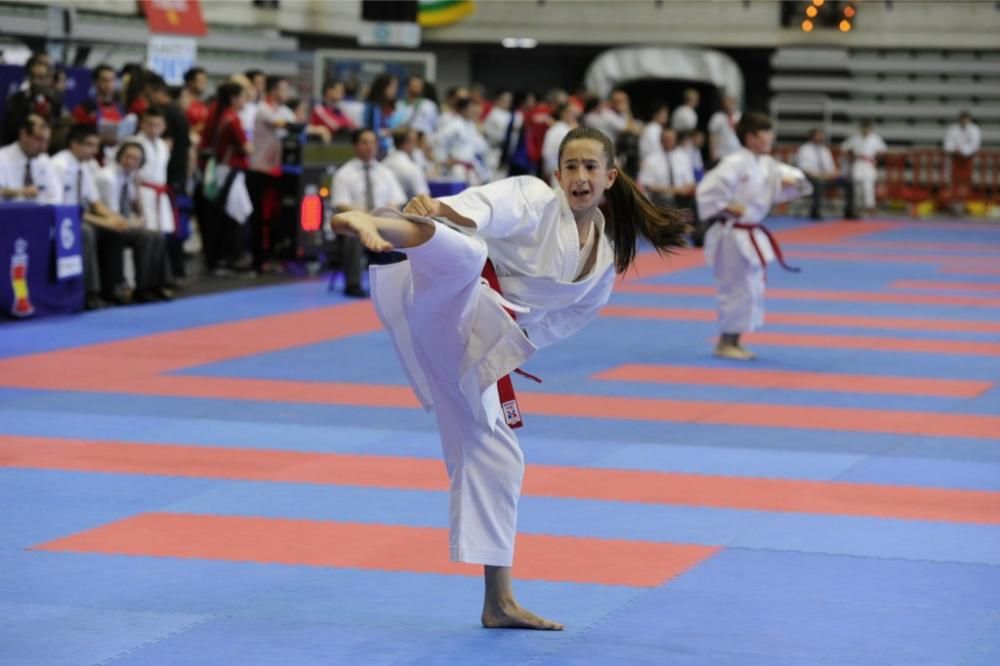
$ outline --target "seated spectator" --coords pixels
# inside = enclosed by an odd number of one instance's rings
[[[379,206],[401,207],[406,201],[406,196],[392,171],[375,160],[377,152],[377,137],[371,129],[363,128],[356,131],[352,138],[354,157],[335,172],[332,185],[331,204],[335,211],[363,210],[368,212]],[[361,283],[363,248],[357,237],[341,237],[342,246],[341,259],[346,281],[345,294],[352,297],[367,297]]]
[[[102,307],[98,242],[99,229],[106,229],[113,232],[123,232],[128,226],[124,218],[114,214],[100,201],[96,185],[96,176],[99,166],[95,158],[100,150],[100,142],[94,126],[78,124],[73,126],[68,137],[68,148],[56,154],[52,159],[52,165],[63,187],[63,204],[81,206],[81,224],[83,271],[85,290],[85,307],[89,310]],[[124,301],[123,293],[113,300]]]
[[[794,163],[803,171],[813,187],[810,217],[814,220],[821,220],[821,205],[824,192],[830,188],[843,188],[845,201],[844,216],[848,219],[855,219],[853,185],[851,178],[843,177],[838,169],[830,150],[825,144],[823,130],[816,128],[810,131],[810,140],[798,148]]]
[[[51,136],[51,130],[45,119],[35,114],[28,114],[22,120],[14,142],[0,149],[0,199],[7,201],[11,200],[32,201],[48,204],[57,204],[62,202],[62,189],[47,152]]]
[[[422,168],[413,160],[413,155],[417,148],[417,133],[414,129],[402,127],[393,132],[394,150],[382,162],[396,177],[403,190],[406,200],[410,199],[419,194],[429,194],[429,188],[427,180]]]
[[[126,221],[125,229],[99,229],[98,238],[99,263],[102,269],[101,282],[106,300],[116,300],[118,295],[128,293],[124,272],[123,253],[124,248],[131,248],[135,267],[135,283],[134,301],[170,300],[173,296],[170,286],[172,279],[166,251],[166,243],[162,234],[148,229],[142,211],[139,176],[145,157],[142,144],[127,138],[116,150],[115,161],[99,171],[97,177],[97,188],[101,203],[111,214]]]

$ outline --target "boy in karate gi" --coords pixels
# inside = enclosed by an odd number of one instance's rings
[[[741,150],[725,157],[703,179],[695,191],[700,219],[713,221],[705,236],[704,251],[707,264],[713,269],[718,286],[719,322],[721,334],[714,352],[717,357],[734,360],[751,360],[755,355],[740,344],[740,336],[761,326],[764,321],[764,296],[766,264],[776,259],[786,268],[780,248],[768,230],[761,223],[773,205],[809,194],[813,188],[801,170],[778,162],[769,155],[775,137],[767,114],[748,112],[737,123],[737,133],[743,146]]]

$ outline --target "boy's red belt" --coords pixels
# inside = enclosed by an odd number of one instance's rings
[[[504,376],[497,381],[497,387],[501,405],[507,425],[512,428],[521,428],[523,424],[512,382],[509,374]],[[481,274],[493,290],[502,295],[500,284],[494,267],[491,261],[487,258]],[[514,372],[541,384],[541,379],[520,369],[515,369]],[[505,308],[509,315],[516,320],[515,312]]]
[[[761,263],[762,267],[766,267],[766,263],[765,258],[753,231],[755,228],[761,230],[769,240],[778,263],[786,270],[793,272],[800,272],[801,268],[788,265],[785,261],[781,248],[773,234],[764,226],[760,224],[756,224],[735,222],[733,228],[747,231],[754,249]]]

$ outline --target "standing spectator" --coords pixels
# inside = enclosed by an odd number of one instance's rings
[[[661,206],[673,206],[675,192],[669,155],[677,146],[677,139],[676,132],[668,127],[662,127],[660,134],[660,145],[643,159],[639,171],[637,181],[642,187],[651,201]]]
[[[35,115],[42,119],[50,131],[61,116],[62,110],[60,105],[53,94],[53,69],[46,59],[36,55],[29,59],[25,68],[27,86],[16,91],[7,97],[5,104],[6,109],[4,114],[2,136],[0,136],[0,145],[7,145],[18,140],[20,131],[29,115]]]
[[[429,136],[433,134],[437,127],[439,111],[436,101],[428,97],[428,85],[424,78],[418,75],[411,75],[407,83],[406,97],[396,105],[395,126],[408,126]]]
[[[170,148],[162,136],[166,128],[166,121],[158,107],[150,107],[142,115],[139,126],[140,132],[132,139],[143,147],[144,159],[138,175],[141,188],[139,195],[144,220],[148,229],[163,234],[172,234],[175,230],[175,219],[171,193],[167,185],[167,172],[170,156]]]
[[[166,121],[166,128],[163,137],[170,148],[170,154],[166,176],[166,182],[174,199],[176,218],[175,233],[168,237],[168,249],[173,275],[178,278],[185,277],[186,273],[183,244],[190,234],[190,218],[192,211],[192,203],[189,184],[192,174],[192,166],[194,162],[194,151],[191,138],[192,134],[186,114],[180,106],[179,101],[183,93],[183,88],[173,87],[157,97],[156,101]]]
[[[118,127],[127,114],[118,98],[116,89],[117,79],[115,71],[110,65],[100,64],[93,71],[93,83],[94,95],[73,108],[72,116],[75,123],[94,127],[104,147],[114,147],[118,142]]]
[[[414,159],[413,155],[418,150],[417,143],[417,131],[411,128],[401,127],[395,130],[393,134],[395,150],[384,159],[382,164],[392,171],[401,186],[407,201],[419,194],[429,194],[429,186],[423,169]]]
[[[184,74],[184,84],[178,102],[179,106],[184,112],[191,131],[198,136],[192,137],[194,141],[198,142],[205,123],[209,115],[209,109],[203,99],[208,87],[208,77],[206,71],[200,67],[193,67]]]
[[[199,214],[199,218],[207,269],[219,275],[228,275],[234,270],[244,273],[249,272],[252,266],[244,255],[248,243],[241,222],[227,213],[227,205],[231,190],[239,175],[244,173],[249,166],[249,157],[254,147],[247,139],[239,114],[247,102],[248,92],[241,83],[227,82],[218,87],[214,112],[207,120],[200,150],[202,155],[215,157],[217,167],[215,183],[203,183],[203,187],[216,188],[215,196]]]
[[[860,132],[850,137],[842,144],[842,148],[851,160],[851,169],[850,173],[855,193],[860,199],[860,207],[866,216],[871,216],[875,214],[877,202],[876,198],[877,162],[878,157],[887,150],[887,146],[881,137],[872,130],[873,125],[870,120],[864,120],[860,126]]]
[[[341,107],[345,94],[345,86],[340,80],[334,80],[326,83],[323,87],[321,102],[313,108],[308,123],[310,127],[322,127],[332,136],[342,133],[346,133],[356,129],[356,125],[346,114]]]
[[[803,171],[813,187],[810,217],[814,220],[821,220],[821,203],[824,192],[831,187],[839,187],[844,189],[845,206],[844,215],[847,219],[855,219],[853,185],[852,179],[844,177],[838,169],[830,149],[826,146],[823,131],[817,127],[810,131],[810,140],[802,145],[797,151],[795,160],[796,166]]]
[[[722,102],[722,108],[711,116],[708,126],[709,138],[709,150],[710,164],[714,165],[725,156],[739,151],[741,147],[739,140],[735,132],[735,128],[741,116],[741,112],[737,109],[737,99],[732,96],[725,96]]]
[[[462,179],[472,185],[488,182],[492,176],[487,164],[489,145],[476,125],[476,120],[480,113],[480,106],[469,98],[457,102],[455,110],[460,114],[458,119],[443,126],[435,136],[434,141],[437,161],[443,172],[457,179]]]
[[[280,198],[282,167],[282,141],[287,134],[286,125],[295,122],[294,112],[285,105],[289,95],[287,79],[270,75],[266,80],[264,97],[258,106],[253,135],[253,152],[250,158],[250,170],[247,176],[247,186],[251,194],[254,211],[251,217],[251,245],[255,270],[261,270],[273,246],[275,228],[280,211]]]
[[[51,130],[46,120],[40,116],[30,113],[22,119],[21,124],[18,128],[16,141],[0,149],[0,200],[11,200],[34,201],[47,204],[57,204],[62,202],[62,187],[52,166],[47,152],[51,136]]]
[[[959,117],[959,122],[948,127],[944,140],[944,151],[951,155],[951,176],[953,191],[952,201],[959,204],[969,197],[970,191],[973,158],[980,148],[981,142],[981,131],[968,111],[962,111]]]
[[[696,89],[690,88],[684,91],[683,95],[684,103],[674,111],[671,122],[671,127],[679,132],[691,131],[697,128],[698,124],[698,115],[697,110],[700,100],[700,95]]]
[[[252,143],[257,110],[260,103],[265,93],[266,79],[265,73],[257,69],[246,70],[243,75],[234,75],[230,79],[240,83],[246,87],[247,93],[247,99],[239,113],[241,124],[248,140]]]
[[[542,178],[554,185],[557,181],[555,174],[558,169],[558,155],[561,144],[570,131],[578,126],[578,112],[572,104],[566,102],[553,110],[554,123],[547,131],[544,140],[542,151]]]
[[[669,106],[663,102],[659,102],[654,105],[654,110],[640,135],[639,144],[639,156],[640,164],[649,156],[655,154],[661,150],[661,141],[663,129],[668,126],[669,114]]]
[[[378,137],[379,151],[379,156],[383,156],[388,153],[392,140],[392,121],[395,111],[398,88],[398,79],[394,76],[387,74],[381,74],[376,77],[371,86],[365,107],[364,126],[374,131]]]
[[[377,141],[375,133],[370,128],[363,128],[355,131],[352,138],[354,157],[335,172],[332,185],[331,204],[337,213],[352,210],[362,210],[368,212],[380,206],[390,206],[401,207],[406,200],[406,196],[392,171],[376,161]],[[346,296],[363,298],[368,296],[361,283],[363,249],[360,240],[351,236],[341,236],[341,264],[345,274],[345,292]]]

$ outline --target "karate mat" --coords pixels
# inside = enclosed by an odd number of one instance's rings
[[[516,380],[527,423],[520,435],[527,463],[515,573],[521,603],[568,626],[561,634],[480,629],[481,571],[447,562],[447,486],[432,418],[418,408],[369,303],[346,301],[316,281],[0,326],[0,666],[102,664],[473,664],[996,665],[1000,657],[1000,224],[887,220],[814,224],[778,218],[772,224],[800,275],[768,270],[768,325],[747,339],[760,358],[738,366],[711,358],[715,311],[711,275],[695,250],[664,260],[646,252],[597,320],[572,339],[538,354],[525,369],[545,378],[541,386]]]

